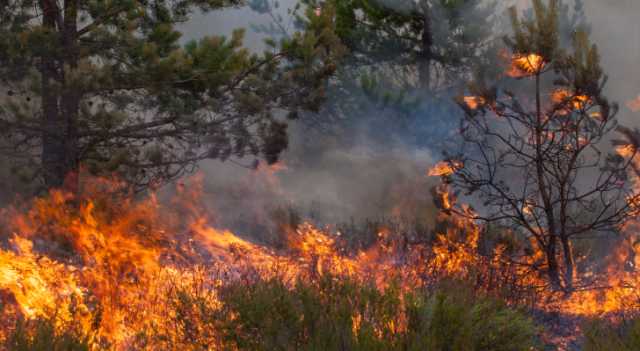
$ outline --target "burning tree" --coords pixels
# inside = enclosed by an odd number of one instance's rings
[[[636,211],[634,206],[640,194],[629,186],[627,177],[636,152],[634,147],[624,156],[608,152],[608,136],[616,127],[617,105],[608,101],[602,92],[606,81],[595,45],[591,45],[586,34],[578,30],[574,33],[572,53],[559,48],[558,1],[552,0],[546,5],[540,0],[533,0],[535,17],[522,21],[512,7],[511,12],[514,35],[504,40],[513,53],[509,76],[517,78],[522,88],[519,93],[490,86],[481,75],[469,89],[473,96],[460,97],[458,101],[466,113],[460,125],[465,147],[459,155],[448,155],[451,172],[444,175],[455,187],[482,200],[485,214],[475,216],[479,220],[501,223],[531,240],[535,249],[543,252],[545,262],[539,270],[545,273],[554,289],[573,291],[576,281],[576,258],[571,246],[575,240],[597,232],[615,231]]]
[[[219,159],[256,155],[274,163],[287,144],[285,114],[295,117],[298,110],[316,110],[323,99],[324,80],[332,74],[341,47],[331,28],[331,8],[326,8],[320,16],[307,9],[306,30],[271,46],[262,54],[252,54],[242,46],[242,31],[238,30],[229,38],[214,36],[191,42],[182,48],[176,25],[187,20],[193,9],[216,10],[240,4],[237,0],[116,1],[54,0],[12,0],[1,3],[0,14],[0,79],[6,93],[0,101],[0,124],[5,155],[15,156],[17,165],[34,168],[33,177],[43,179],[47,187],[61,186],[68,173],[75,173],[83,163],[93,173],[117,171],[139,186],[175,178],[194,168],[197,161],[208,158]]]

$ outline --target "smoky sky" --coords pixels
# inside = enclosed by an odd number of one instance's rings
[[[267,208],[278,205],[294,206],[305,216],[318,216],[330,221],[388,215],[398,208],[392,202],[402,203],[400,198],[404,198],[415,207],[422,208],[433,180],[426,179],[426,170],[441,157],[441,150],[422,143],[419,147],[401,142],[387,143],[385,148],[375,147],[381,140],[364,136],[348,146],[332,142],[331,137],[310,139],[306,127],[295,121],[289,128],[291,138],[290,147],[282,156],[285,168],[267,180],[260,174],[230,162],[207,161],[200,166],[206,178],[207,195],[216,206],[223,217],[231,213],[235,215],[256,216]],[[599,47],[605,72],[609,77],[606,92],[609,99],[620,103],[619,121],[626,126],[640,127],[639,113],[633,113],[624,103],[640,95],[640,75],[637,68],[640,63],[640,0],[586,0],[585,5],[588,21],[591,25],[591,38]],[[267,25],[274,20],[269,14],[260,14],[246,7],[205,14],[198,14],[182,26],[185,40],[196,39],[206,35],[230,34],[235,28],[247,28],[245,44],[256,51],[261,50],[265,34],[254,31],[251,26]],[[499,16],[506,16],[505,9],[511,3],[525,8],[530,0],[499,1]],[[286,17],[286,9],[294,4],[295,0],[280,1],[280,8],[273,13]],[[310,143],[317,145],[304,162],[300,162],[302,150],[307,150]],[[452,118],[443,114],[440,118]],[[451,132],[443,130],[442,135]]]

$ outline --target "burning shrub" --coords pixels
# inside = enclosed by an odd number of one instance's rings
[[[596,236],[620,232],[628,221],[638,215],[637,204],[640,192],[630,180],[637,151],[632,137],[617,125],[618,105],[606,99],[604,87],[607,79],[601,66],[598,48],[590,42],[587,31],[573,27],[573,50],[569,51],[560,47],[560,1],[533,0],[534,16],[521,18],[516,7],[511,7],[512,35],[504,38],[510,51],[511,70],[505,75],[518,78],[518,84],[508,88],[503,77],[494,80],[482,71],[469,86],[470,96],[460,96],[457,100],[465,113],[461,123],[460,132],[463,142],[458,151],[445,150],[445,160],[428,173],[442,177],[456,190],[482,206],[470,217],[486,223],[508,226],[513,234],[535,244],[534,254],[519,263],[547,276],[543,278],[553,290],[570,293],[596,284],[586,273],[591,256],[587,250],[581,251],[578,242]],[[610,152],[609,139],[615,129],[624,133],[627,140],[615,141],[626,152]]]
[[[537,274],[509,259],[527,249],[510,244],[469,218],[470,207],[458,204],[444,185],[435,190],[440,203],[432,240],[413,240],[402,227],[369,225],[376,240],[361,249],[348,249],[343,235],[333,235],[308,223],[291,222],[283,249],[276,250],[247,241],[228,231],[212,227],[208,215],[200,207],[197,186],[180,188],[167,207],[155,196],[135,198],[103,180],[75,198],[58,191],[34,200],[23,208],[7,208],[0,240],[0,303],[6,306],[0,317],[0,343],[8,347],[13,330],[22,331],[24,346],[44,338],[91,335],[90,346],[97,349],[155,350],[160,349],[202,350],[207,349],[291,349],[408,350],[418,348],[458,350],[520,350],[519,345],[530,345],[537,329],[521,314],[491,299],[473,297],[482,293],[503,297],[511,306],[519,304],[545,311],[560,311],[580,315],[593,315],[602,308],[613,313],[625,307],[617,301],[627,301],[634,291],[619,283],[620,289],[606,289],[604,296],[573,293],[571,301],[546,294]],[[55,333],[47,336],[38,330],[37,320],[53,322]],[[464,281],[469,285],[440,288],[442,280]],[[635,282],[631,270],[621,282]],[[613,261],[626,263],[627,254]],[[14,321],[26,321],[21,330]]]

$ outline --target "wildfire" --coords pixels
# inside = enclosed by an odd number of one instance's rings
[[[71,268],[47,258],[36,255],[32,249],[32,243],[28,240],[16,236],[10,240],[17,252],[5,251],[0,251],[0,286],[11,292],[22,313],[28,318],[42,317],[57,310],[63,312],[57,316],[65,321],[71,321],[71,316],[68,312],[68,308],[71,304],[73,299],[82,299],[84,293],[78,284],[75,271]]]
[[[441,213],[439,221],[454,223],[449,229],[449,233],[438,234],[433,250],[435,254],[434,261],[434,266],[439,268],[448,276],[454,276],[463,277],[468,274],[470,269],[479,265],[481,258],[477,253],[477,250],[480,237],[480,227],[475,224],[472,219],[473,214],[468,207],[464,206],[461,210],[470,215],[469,217]],[[445,209],[450,209],[454,203],[447,201]],[[461,229],[465,232],[455,232]],[[448,194],[445,193],[448,200]]]
[[[591,316],[638,308],[640,280],[636,271],[640,245],[631,237],[620,244],[607,266],[605,279],[598,282],[602,289],[578,290],[566,298],[544,289],[545,281],[538,268],[545,257],[533,237],[520,248],[501,242],[488,251],[483,246],[484,228],[476,221],[477,215],[468,205],[458,204],[446,183],[436,187],[437,229],[434,241],[429,244],[402,244],[399,234],[387,229],[380,230],[377,244],[361,251],[350,253],[341,249],[338,237],[307,222],[292,228],[286,234],[285,247],[277,250],[258,245],[227,230],[216,228],[204,209],[199,206],[201,191],[197,182],[180,188],[170,206],[164,206],[154,195],[140,201],[122,192],[117,182],[96,180],[96,184],[87,186],[82,196],[75,197],[60,191],[53,191],[49,196],[35,200],[24,210],[12,208],[3,211],[9,246],[0,247],[0,302],[14,307],[0,313],[14,313],[14,318],[51,318],[60,329],[69,323],[79,323],[82,329],[96,331],[92,342],[96,350],[111,345],[118,349],[161,349],[180,347],[174,321],[177,312],[171,308],[182,299],[178,293],[196,295],[213,310],[224,307],[217,292],[226,282],[242,280],[253,274],[263,277],[280,277],[289,283],[301,279],[312,280],[326,274],[370,280],[382,289],[394,278],[399,279],[402,289],[407,291],[451,277],[474,282],[478,288],[487,291],[511,291],[513,304],[525,301],[542,310],[559,311],[566,314]],[[459,162],[442,161],[428,173],[435,176],[450,175],[463,165]],[[157,344],[136,345],[140,333],[158,334]],[[531,199],[522,205],[523,214],[534,215],[535,201]],[[635,233],[640,223],[630,223],[624,230]],[[7,337],[8,328],[0,333],[0,340]],[[360,317],[354,314],[353,320],[356,325]]]
[[[635,153],[636,151],[634,146],[632,145],[623,145],[616,147],[616,152],[621,156],[627,158],[632,157]]]
[[[536,54],[532,53],[527,55],[513,55],[511,58],[511,65],[510,69],[507,73],[507,75],[513,78],[520,78],[530,76],[539,72],[545,67],[545,62],[543,57]]]
[[[439,162],[427,172],[428,176],[449,176],[455,173],[459,169],[463,167],[462,162],[453,160],[455,161],[443,161]]]
[[[557,105],[565,105],[569,106],[561,109],[558,113],[561,115],[566,115],[570,113],[574,110],[583,110],[590,101],[589,97],[585,95],[576,95],[572,93],[565,89],[558,89],[553,91],[551,95],[552,102]]]
[[[362,252],[349,255],[341,251],[334,236],[308,223],[292,228],[284,251],[276,251],[252,243],[228,231],[214,228],[197,204],[200,191],[181,186],[169,209],[160,204],[155,195],[138,202],[132,196],[118,195],[119,184],[99,180],[97,185],[89,187],[88,194],[76,199],[81,205],[76,209],[69,207],[70,194],[55,190],[46,198],[37,199],[26,212],[9,208],[6,225],[15,233],[11,240],[12,248],[0,249],[0,294],[9,293],[14,303],[25,318],[54,318],[60,328],[71,322],[80,322],[85,331],[97,327],[94,343],[97,349],[107,345],[134,346],[136,335],[142,332],[164,333],[164,340],[176,340],[175,331],[169,331],[176,290],[204,293],[210,306],[220,306],[215,289],[227,280],[241,279],[248,270],[264,276],[278,275],[292,282],[298,277],[309,279],[328,273],[372,280],[382,288],[395,276],[406,282],[402,289],[410,289],[424,279],[426,270],[443,275],[463,275],[471,273],[480,230],[469,219],[453,214],[443,214],[441,219],[450,223],[450,231],[439,234],[437,243],[432,247],[417,245],[408,251],[392,239],[394,234],[389,232],[379,237],[380,243]],[[69,260],[68,253],[56,254],[54,249],[58,244],[78,256]],[[454,201],[443,187],[443,195],[448,200],[444,208],[453,207]],[[48,242],[41,253],[34,248],[36,241]],[[434,258],[424,265],[425,255]]]
[[[383,286],[388,283],[389,275],[382,275],[383,267],[393,268],[392,256],[388,255],[389,246],[383,245],[352,256],[342,254],[333,236],[309,224],[304,224],[291,231],[286,251],[279,252],[251,243],[230,232],[212,227],[207,217],[197,205],[200,191],[183,186],[169,208],[162,206],[154,195],[143,201],[135,201],[133,196],[120,197],[118,184],[101,180],[88,191],[90,196],[77,199],[81,204],[76,210],[67,203],[74,197],[60,191],[53,191],[48,197],[35,200],[30,209],[24,212],[13,209],[6,210],[6,227],[14,232],[11,248],[0,248],[0,299],[4,305],[13,302],[24,318],[53,318],[59,328],[70,322],[79,322],[86,331],[98,325],[94,342],[97,349],[105,345],[132,345],[137,334],[144,331],[166,333],[165,338],[172,339],[173,332],[169,330],[175,291],[193,291],[201,281],[207,282],[208,298],[212,306],[217,305],[216,288],[221,282],[214,277],[222,274],[226,280],[241,279],[243,272],[252,271],[264,276],[277,275],[294,280],[298,277],[313,277],[328,273],[372,277]],[[36,241],[46,243],[41,253],[34,248]],[[212,267],[206,270],[199,269],[202,265]],[[0,340],[7,336],[0,330]],[[411,268],[405,276],[411,276]]]

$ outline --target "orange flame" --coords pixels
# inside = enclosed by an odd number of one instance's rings
[[[388,285],[391,277],[398,277],[405,291],[450,277],[477,282],[478,287],[487,291],[514,290],[514,295],[536,294],[536,308],[569,314],[592,316],[640,307],[640,276],[636,270],[640,261],[640,246],[633,235],[622,241],[607,265],[605,279],[600,281],[602,289],[577,291],[567,298],[545,290],[543,251],[532,237],[524,241],[522,248],[503,243],[483,252],[483,227],[476,222],[477,215],[469,206],[456,204],[456,199],[445,183],[437,188],[437,234],[433,243],[404,245],[398,233],[388,229],[380,230],[377,244],[365,250],[349,254],[342,251],[338,237],[309,223],[299,225],[286,234],[285,248],[278,251],[258,245],[231,232],[213,227],[209,215],[198,205],[201,192],[196,183],[179,191],[169,207],[164,206],[154,195],[140,201],[121,191],[122,184],[113,181],[97,180],[86,185],[85,194],[75,197],[61,191],[53,191],[46,197],[34,200],[26,210],[6,209],[3,213],[11,247],[0,247],[0,297],[10,294],[17,313],[28,319],[43,317],[54,318],[58,326],[77,321],[84,330],[96,330],[94,348],[112,345],[117,349],[135,349],[136,336],[143,332],[162,332],[165,344],[146,345],[153,350],[180,347],[170,322],[176,313],[172,308],[178,291],[197,293],[214,309],[224,306],[218,298],[218,290],[226,281],[241,279],[250,272],[263,276],[278,276],[290,281],[300,278],[311,279],[326,274],[353,277],[360,280],[372,280],[380,289]],[[450,175],[463,165],[459,162],[440,162],[428,175]],[[524,213],[533,214],[535,200],[529,200],[521,208]],[[637,232],[640,222],[634,221],[624,229],[629,233]],[[353,315],[353,324],[357,326],[361,317]],[[0,330],[0,341],[8,332]]]
[[[68,312],[68,307],[70,307],[73,299],[82,299],[84,292],[79,286],[75,272],[72,268],[56,262],[46,257],[39,256],[32,251],[32,242],[16,235],[11,241],[15,247],[17,252],[5,251],[0,251],[0,286],[10,291],[18,304],[23,314],[28,318],[42,317],[57,310],[62,306],[66,306],[57,317],[65,321],[70,321],[72,317]]]
[[[462,98],[464,99],[463,100],[468,107],[472,110],[476,110],[480,107],[486,104],[486,100],[482,97],[474,96],[466,96]]]
[[[560,110],[558,114],[564,115],[568,114],[573,110],[580,110],[584,109],[586,105],[590,102],[590,98],[585,95],[576,95],[572,93],[565,89],[558,89],[553,91],[551,95],[552,102],[557,105],[562,104],[566,104],[570,107]]]
[[[458,161],[443,161],[439,162],[427,172],[428,176],[448,176],[453,174],[459,169],[463,167],[462,162]]]
[[[539,72],[545,67],[545,62],[543,57],[539,55],[532,53],[533,54],[523,55],[516,54],[511,57],[511,65],[510,69],[507,73],[507,75],[514,78],[518,78],[530,76]]]

